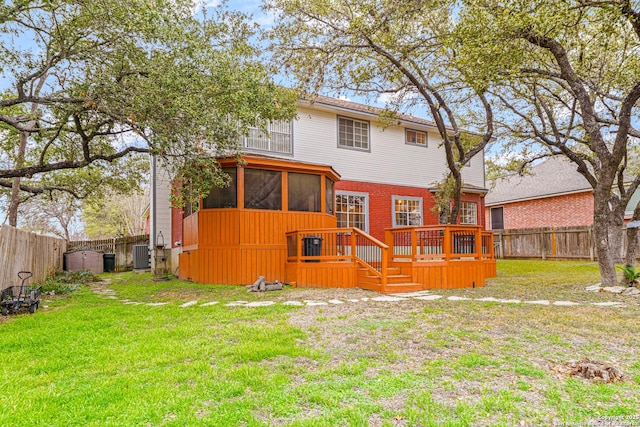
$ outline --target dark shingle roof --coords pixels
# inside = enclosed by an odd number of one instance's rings
[[[546,160],[539,164],[532,167],[529,173],[524,175],[514,174],[499,178],[488,182],[489,191],[485,200],[486,205],[490,205],[528,199],[544,197],[591,190],[590,186],[586,179],[577,171],[574,163],[562,156],[556,156]]]
[[[322,106],[323,105],[331,107],[338,108],[371,115],[378,115],[385,110],[367,105],[345,100],[319,95],[305,99],[309,103]],[[432,121],[410,115],[398,114],[397,116],[398,120],[408,122],[414,123],[429,127],[436,129],[437,125]]]

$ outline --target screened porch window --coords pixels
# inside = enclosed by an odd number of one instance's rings
[[[282,173],[278,171],[274,171],[257,169],[245,169],[244,174],[244,186],[245,208],[252,209],[278,210],[282,210]]]
[[[334,186],[334,182],[328,178],[325,177],[325,181],[326,193],[325,195],[326,199],[326,213],[331,214],[335,213],[334,212],[335,193]]]
[[[289,211],[313,212],[320,212],[321,208],[321,180],[319,175],[296,173],[288,173],[288,207]]]
[[[267,134],[261,128],[249,128],[249,132],[247,136],[241,136],[240,141],[243,148],[253,150],[270,152],[284,154],[292,154],[293,150],[291,134],[292,125],[290,121],[278,120],[280,121],[269,122],[267,126]]]
[[[336,195],[336,208],[337,226],[341,228],[356,227],[368,233],[368,194],[364,193],[360,193],[338,192]]]
[[[203,201],[203,209],[218,208],[237,208],[237,168],[223,168],[222,171],[230,177],[230,183],[228,187],[212,189],[208,196]]]

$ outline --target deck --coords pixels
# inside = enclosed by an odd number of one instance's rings
[[[286,282],[302,287],[356,287],[373,290],[383,293],[393,293],[432,289],[445,289],[484,286],[486,278],[496,277],[496,264],[493,254],[493,233],[482,231],[481,227],[452,225],[413,227],[386,229],[384,243],[356,228],[317,229],[287,232]]]

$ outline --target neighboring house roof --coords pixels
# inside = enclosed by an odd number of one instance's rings
[[[585,177],[578,172],[574,163],[562,156],[554,156],[531,168],[530,173],[524,175],[514,174],[499,178],[488,182],[489,191],[485,199],[485,206],[492,206],[526,200],[536,199],[590,191],[593,191]],[[640,188],[632,196],[625,210],[625,217],[630,217],[633,213],[635,207],[640,201]]]
[[[350,111],[372,116],[376,116],[385,111],[384,109],[371,106],[350,101],[318,95],[310,99],[303,100],[313,105],[320,106],[326,106],[334,109]],[[413,123],[428,127],[433,129],[437,129],[437,126],[435,122],[414,116],[402,114],[397,114],[397,119],[402,122]]]
[[[576,170],[576,166],[569,160],[562,156],[554,156],[532,167],[529,172],[524,175],[514,174],[499,178],[488,182],[489,192],[485,199],[486,206],[525,200],[587,191],[591,191],[591,187],[585,178]]]

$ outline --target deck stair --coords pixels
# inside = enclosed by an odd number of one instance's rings
[[[396,267],[387,267],[387,285],[383,288],[381,281],[381,277],[373,274],[366,268],[359,268],[357,274],[357,284],[359,288],[373,290],[384,293],[397,293],[418,291],[423,289],[423,285],[419,283],[411,283],[411,276],[405,274],[401,274],[400,269]]]

